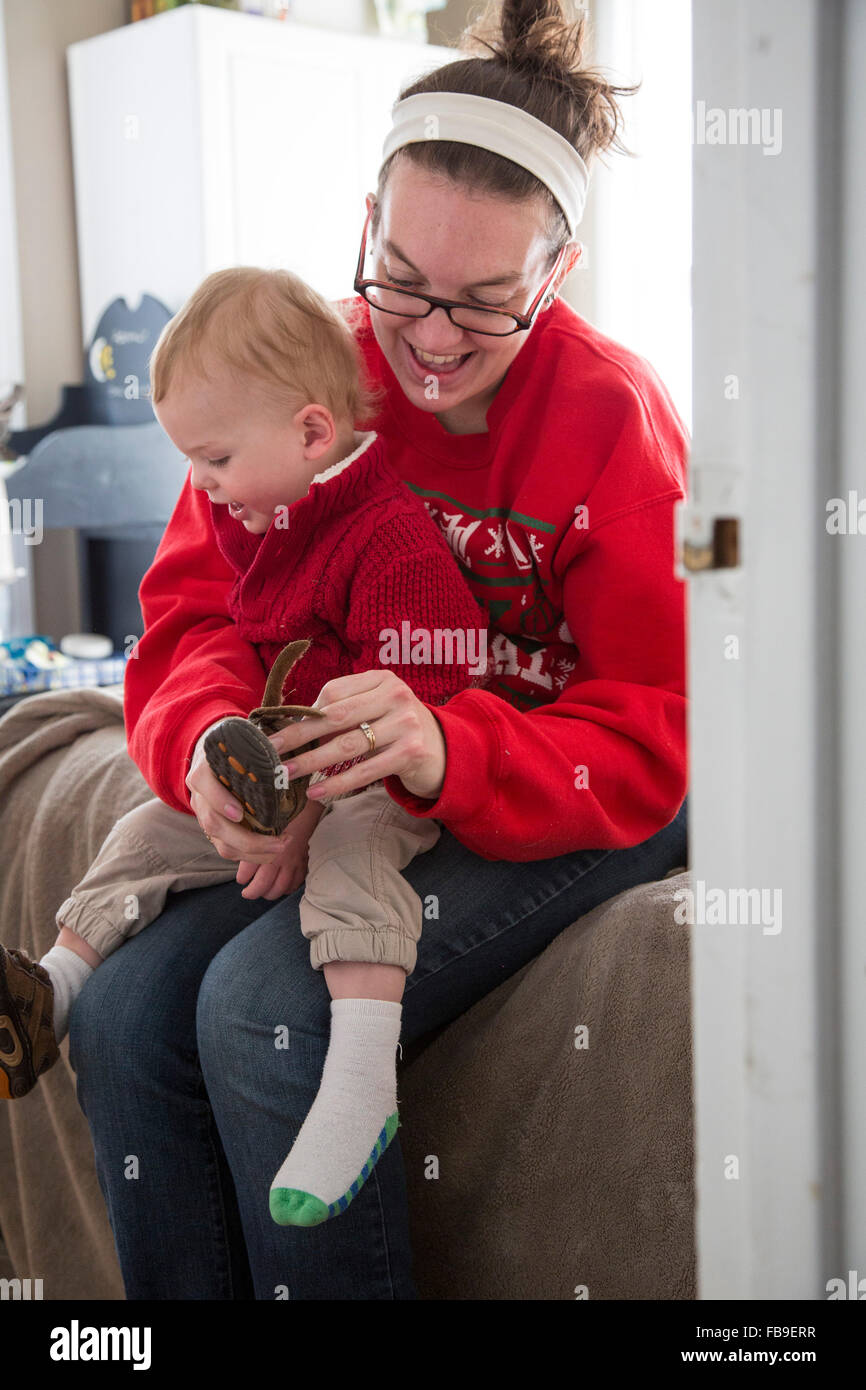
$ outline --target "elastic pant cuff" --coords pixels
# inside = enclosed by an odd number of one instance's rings
[[[417,944],[398,931],[393,930],[334,927],[321,931],[311,940],[310,959],[314,969],[320,969],[326,964],[338,961],[350,961],[359,963],[397,965],[403,968],[408,976],[414,969],[417,962]]]
[[[68,928],[85,940],[104,960],[128,939],[128,934],[119,933],[107,917],[89,907],[86,901],[78,900],[74,894],[63,902],[56,914],[55,919],[59,931],[62,925]]]

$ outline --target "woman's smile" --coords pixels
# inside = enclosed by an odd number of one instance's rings
[[[443,384],[450,388],[461,385],[477,353],[473,350],[461,354],[447,353],[431,353],[402,338],[405,360],[414,380],[426,386],[432,374],[440,381],[447,377]]]

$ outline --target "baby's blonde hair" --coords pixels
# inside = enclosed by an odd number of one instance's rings
[[[219,362],[239,374],[256,380],[275,409],[291,412],[310,402],[327,406],[337,421],[357,422],[374,414],[381,394],[364,380],[360,355],[347,318],[296,275],[287,270],[240,266],[217,271],[207,277],[163,330],[150,357],[151,402],[163,401],[176,377],[191,370],[207,379],[209,362]]]

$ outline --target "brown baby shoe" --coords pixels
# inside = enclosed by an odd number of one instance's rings
[[[54,992],[48,973],[22,950],[7,949],[0,945],[0,1096],[9,1099],[19,1099],[33,1089],[40,1076],[52,1066],[59,1056],[53,1025]]]
[[[208,764],[218,779],[244,807],[243,824],[261,834],[278,837],[304,807],[310,775],[296,777],[283,786],[286,780],[284,764],[268,736],[305,716],[322,718],[321,711],[306,706],[280,704],[283,686],[290,670],[310,646],[310,640],[303,639],[287,645],[276,659],[268,678],[261,707],[253,710],[247,718],[229,717],[213,729],[205,739],[204,749]],[[293,751],[293,757],[316,747],[318,741],[314,739]]]

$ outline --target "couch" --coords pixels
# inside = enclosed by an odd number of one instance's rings
[[[443,1029],[405,1048],[398,1079],[417,1287],[422,1298],[434,1300],[695,1299],[695,1277],[689,930],[676,922],[676,893],[690,882],[684,865],[663,880],[633,887],[570,925],[535,959]],[[100,690],[46,692],[23,701],[0,719],[0,939],[40,956],[54,943],[54,911],[95,855],[114,820],[152,795],[126,752],[120,687]],[[78,1105],[65,1041],[59,1062],[26,1099],[0,1107],[0,1226],[16,1276],[43,1280],[44,1298],[55,1300],[123,1299],[124,1293],[105,1207],[95,1176],[89,1131]]]

